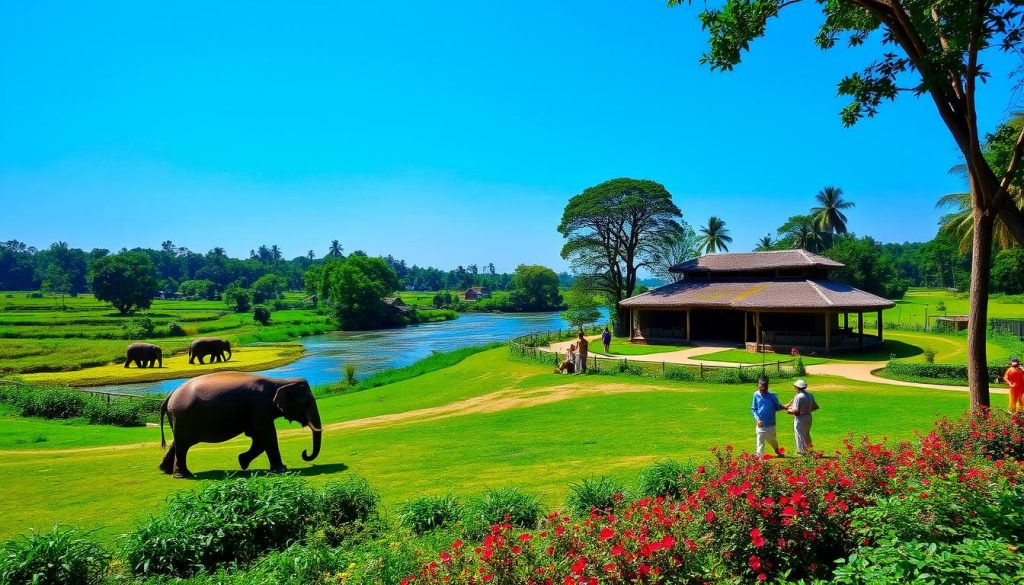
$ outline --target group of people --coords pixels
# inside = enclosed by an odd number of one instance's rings
[[[764,456],[766,442],[772,446],[777,456],[784,457],[784,451],[778,444],[776,429],[776,412],[784,411],[794,417],[794,430],[797,453],[801,455],[809,454],[813,446],[810,432],[812,423],[812,413],[820,408],[813,395],[807,391],[808,385],[803,379],[793,382],[796,393],[793,399],[785,405],[781,404],[776,394],[770,391],[767,378],[762,376],[758,381],[758,388],[753,395],[751,408],[756,424],[756,455],[760,457]]]
[[[589,351],[589,342],[581,329],[576,342],[569,345],[565,359],[560,363],[555,373],[586,373],[587,369],[587,359]],[[612,339],[612,335],[606,326],[601,336],[602,343],[606,354],[610,353],[610,344]]]

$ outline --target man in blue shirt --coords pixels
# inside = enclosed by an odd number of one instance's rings
[[[765,442],[771,444],[777,456],[784,457],[783,453],[778,444],[776,433],[776,411],[785,410],[775,393],[768,390],[768,381],[763,375],[758,381],[758,388],[753,395],[752,405],[751,409],[756,423],[756,455],[760,457],[764,456]]]

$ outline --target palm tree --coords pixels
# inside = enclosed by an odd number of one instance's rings
[[[339,241],[335,239],[332,241],[327,255],[333,257],[341,257],[343,249]]]
[[[959,252],[967,254],[971,251],[973,239],[973,217],[971,193],[951,193],[941,197],[936,204],[937,209],[951,208],[951,212],[944,215],[940,218],[940,233],[951,236],[958,241]],[[1001,219],[996,215],[993,227],[993,240],[1000,250],[1008,249],[1015,244],[1015,239]],[[1011,185],[1008,192],[1014,195],[1020,208],[1024,210],[1024,200],[1018,187]],[[949,173],[966,177],[967,172],[966,165],[960,164],[951,168]]]
[[[283,255],[279,247],[274,243],[270,248],[270,252],[272,260],[276,262],[282,259]]]
[[[216,257],[225,257],[226,253],[225,249],[221,247],[215,247],[210,251],[210,255]]]
[[[826,234],[836,234],[843,235],[847,233],[847,219],[841,210],[852,208],[856,204],[844,200],[841,187],[826,186],[816,195],[816,199],[821,206],[812,208],[811,215],[819,230]]]
[[[758,241],[755,248],[755,251],[769,251],[774,249],[777,243],[775,240],[773,240],[770,234],[767,234]]]
[[[819,252],[823,246],[826,235],[818,229],[818,224],[811,216],[805,215],[791,216],[784,225],[779,228],[778,232],[785,242],[787,247],[799,248],[812,252]]]
[[[720,251],[727,252],[729,247],[726,245],[732,242],[732,238],[728,235],[729,231],[725,226],[725,221],[715,216],[710,216],[707,226],[700,227],[699,248],[703,249],[705,253],[712,253]]]
[[[313,260],[315,259],[315,254],[313,250],[312,249],[307,251],[307,258],[312,261]]]

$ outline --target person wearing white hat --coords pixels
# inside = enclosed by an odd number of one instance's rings
[[[808,454],[813,447],[810,431],[812,423],[812,412],[820,408],[811,393],[807,391],[807,383],[801,379],[793,383],[797,393],[793,400],[786,407],[789,414],[794,415],[794,429],[797,452],[802,455]]]

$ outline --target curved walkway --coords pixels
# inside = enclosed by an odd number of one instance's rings
[[[870,362],[829,362],[807,366],[808,375],[830,375],[860,381],[900,386],[964,392],[968,392],[969,388],[965,386],[920,383],[898,380],[877,376],[872,373],[885,367],[887,362],[881,361]],[[728,366],[731,362],[701,361],[693,358],[727,349],[736,349],[735,344],[694,342],[694,346],[678,350],[645,355],[627,356],[606,354],[592,349],[590,353],[609,359],[627,359],[631,361],[662,362],[683,365],[697,365]],[[548,351],[565,352],[575,340],[570,340],[552,344],[547,348],[539,348]],[[993,386],[989,389],[991,394],[1008,394],[1008,388]],[[599,336],[590,340],[590,348],[601,347]]]

